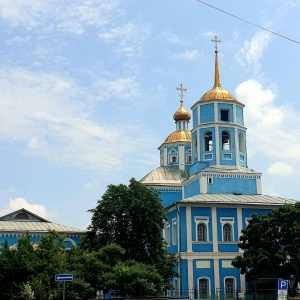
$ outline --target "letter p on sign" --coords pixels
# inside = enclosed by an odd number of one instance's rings
[[[288,290],[288,280],[278,280],[278,290]]]

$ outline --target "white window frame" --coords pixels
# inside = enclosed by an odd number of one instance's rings
[[[231,298],[229,299],[233,299],[235,298],[236,284],[236,278],[232,276],[225,276],[224,279],[224,298],[226,299]],[[227,291],[226,288],[226,279],[233,279],[233,286],[232,295],[228,296],[226,292]]]
[[[170,222],[166,222],[165,229],[165,240],[168,246],[170,246]]]
[[[200,299],[200,289],[199,282],[202,278],[203,279],[207,280],[208,283],[207,288],[207,295],[206,299],[210,297],[211,291],[211,282],[209,277],[205,276],[200,276],[202,277],[199,277],[197,281],[198,289],[197,288],[198,294],[198,298]],[[206,298],[201,298],[201,299],[205,299]]]
[[[177,245],[177,221],[175,217],[173,220],[172,218],[172,245]]]
[[[208,176],[207,179],[207,183],[209,184],[213,184],[213,176]]]
[[[222,234],[222,242],[231,243],[229,242],[233,242],[235,241],[234,228],[234,218],[232,217],[222,217],[221,216],[220,221],[222,228],[221,232]],[[224,241],[223,230],[225,224],[230,224],[231,226],[231,235],[232,241]]]
[[[209,217],[205,216],[196,216],[194,217],[195,225],[195,241],[198,242],[208,242],[209,240],[209,231],[208,227],[209,223]],[[202,223],[206,225],[206,237],[207,237],[206,241],[198,241],[198,224],[199,224]]]
[[[168,154],[169,160],[169,164],[174,164],[178,163],[178,152],[174,149],[172,149]],[[173,159],[173,158],[175,158],[174,162]]]

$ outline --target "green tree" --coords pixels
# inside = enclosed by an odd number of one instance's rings
[[[244,251],[243,255],[237,256],[232,263],[233,266],[240,269],[241,274],[245,274],[247,280],[256,280],[258,277],[263,278],[281,278],[288,279],[293,275],[299,283],[300,259],[300,203],[288,204],[276,209],[265,215],[254,214],[246,229],[242,230],[242,234],[239,240],[238,246]]]
[[[117,185],[109,185],[106,192],[99,201],[95,209],[90,210],[93,214],[91,224],[85,237],[82,244],[83,248],[89,251],[96,251],[102,247],[113,243],[121,246],[125,251],[122,260],[133,260],[137,262],[154,266],[159,273],[162,279],[161,288],[168,289],[170,286],[170,279],[176,275],[174,268],[176,261],[175,255],[167,253],[166,246],[162,236],[162,232],[166,218],[166,213],[161,200],[157,193],[142,184],[134,179],[131,179],[128,186],[123,184]]]

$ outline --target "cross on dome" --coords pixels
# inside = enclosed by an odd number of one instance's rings
[[[181,101],[181,106],[183,103],[183,99],[184,95],[183,92],[188,90],[185,88],[183,88],[183,84],[181,82],[180,87],[179,89],[177,86],[176,90],[180,90],[180,94],[179,94],[181,98],[180,103]]]
[[[216,35],[214,38],[215,39],[210,40],[215,43],[215,48],[216,50],[215,51],[219,50],[218,49],[218,43],[221,43],[221,39],[220,41]]]

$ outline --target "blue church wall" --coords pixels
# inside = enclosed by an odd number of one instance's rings
[[[196,180],[192,182],[185,185],[184,190],[184,198],[187,198],[195,195],[200,193],[200,181],[198,177]]]
[[[207,167],[208,167],[208,163],[206,162],[197,162],[193,164],[190,168],[190,174],[191,176],[198,173],[203,169]]]
[[[159,195],[162,200],[162,203],[164,207],[166,207],[172,204],[176,201],[178,201],[182,199],[182,191],[180,190],[168,191],[162,190]]]
[[[257,194],[256,182],[256,178],[238,178],[218,177],[213,177],[213,184],[209,184],[207,185],[208,191],[208,193],[216,193],[220,194],[225,193],[225,194],[239,192],[243,194]]]
[[[183,291],[187,291],[188,289],[188,266],[187,261],[186,259],[182,259],[181,262],[181,287]]]
[[[231,104],[218,103],[218,121],[221,122],[225,122],[221,120],[221,110],[228,110],[229,112],[229,122],[232,123],[233,121],[233,105]]]
[[[8,241],[8,246],[10,247],[17,243],[19,238],[26,235],[18,234],[4,234],[0,236],[0,246],[3,246],[6,240]],[[32,243],[36,243],[40,242],[41,239],[41,235],[37,234],[32,234],[34,235],[30,235],[30,240]],[[65,237],[74,241],[76,245],[78,245],[80,241],[80,238],[76,236],[67,236]],[[71,241],[64,241],[64,244],[66,247],[68,249],[73,247],[73,245]]]
[[[222,268],[222,263],[226,261],[227,262],[231,262],[231,260],[221,259],[219,261],[219,265],[220,283],[220,288],[221,290],[225,289],[224,284],[225,278],[228,277],[234,277],[236,282],[236,284],[237,290],[239,286],[240,288],[241,283],[240,280],[240,274],[239,269],[233,267],[231,268]]]
[[[211,212],[211,208],[207,207],[192,207],[191,212],[191,219],[192,225],[191,223],[192,233],[192,242],[193,240],[192,248],[193,252],[213,252],[213,248],[212,239],[213,241],[212,232],[212,225],[210,221],[208,224],[208,242],[197,242],[197,225],[195,221],[195,217],[208,217],[208,220],[212,220]]]
[[[208,104],[204,104],[200,106],[200,120],[201,124],[210,123],[210,122],[214,122],[214,104],[212,103]]]
[[[243,112],[243,108],[237,105],[236,106],[236,120],[237,124],[238,124],[243,126],[244,124]]]
[[[225,127],[219,127],[219,135],[220,155],[220,164],[223,165],[234,165],[236,164],[235,147],[235,139],[234,130],[233,128]],[[222,132],[225,131],[229,133],[230,135],[230,150],[222,150]]]
[[[181,234],[180,235],[180,249],[182,252],[186,252],[187,250],[187,235],[186,216],[186,207],[181,207],[179,208],[180,216],[180,230]]]
[[[178,227],[177,218],[177,210],[175,209],[173,210],[167,214],[167,217],[169,221],[170,225],[170,241],[168,249],[169,252],[178,252],[178,242],[177,225]],[[176,219],[175,237],[175,240],[173,239],[174,235],[173,230],[174,230],[172,221],[174,220],[172,219]]]
[[[193,128],[197,126],[199,124],[198,115],[198,105],[193,111],[192,113],[193,117]]]
[[[223,228],[222,227],[221,218],[226,218],[226,220],[230,220],[226,223],[231,223],[230,218],[234,222],[233,229],[234,234],[233,241],[236,242],[238,241],[237,220],[237,209],[235,208],[222,208],[218,207],[216,210],[217,218],[218,237],[218,241],[221,242],[222,242],[222,232]]]
[[[211,212],[211,208],[209,207],[192,207],[191,210],[191,219],[192,237],[192,241],[197,241],[197,238],[196,234],[197,230],[195,221],[195,217],[208,217],[208,220],[212,220]],[[208,241],[212,241],[212,226],[211,222],[209,222],[208,227]]]
[[[215,289],[214,280],[214,274],[213,269],[214,271],[213,263],[214,263],[212,259],[206,260],[208,259],[195,259],[194,261],[193,259],[194,281],[194,287],[197,287],[198,290],[198,281],[200,277],[208,277],[210,280],[210,285],[211,283],[210,289],[212,293]],[[210,266],[209,268],[202,268],[201,265],[202,262],[205,262],[206,265],[209,260]],[[197,269],[197,265],[201,267],[200,268],[198,267]]]
[[[243,208],[242,211],[243,229],[247,227],[247,219],[252,218],[252,216],[255,212],[255,214],[260,214],[265,215],[273,210],[269,209],[265,209],[249,208],[248,208]]]

